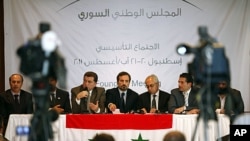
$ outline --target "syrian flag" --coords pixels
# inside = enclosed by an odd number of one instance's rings
[[[135,114],[80,114],[78,115],[74,114],[66,115],[66,125],[67,131],[66,133],[67,141],[91,141],[96,134],[105,133],[111,134],[115,139],[117,141],[151,141],[162,140],[163,136],[172,128],[172,118],[173,120],[172,114],[147,114],[145,115]]]

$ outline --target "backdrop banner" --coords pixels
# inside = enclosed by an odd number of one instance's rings
[[[245,110],[250,112],[250,95],[249,86],[250,78],[249,69],[250,19],[250,4],[248,0],[208,0],[135,0],[61,0],[4,0],[5,57],[5,79],[6,89],[9,88],[8,83],[8,77],[13,73],[19,72],[20,59],[16,54],[17,48],[31,39],[38,35],[38,27],[40,22],[49,22],[53,31],[57,34],[63,44],[57,48],[65,59],[67,71],[67,90],[70,91],[70,89],[81,84],[83,80],[83,74],[87,71],[95,71],[98,75],[98,85],[107,89],[116,87],[116,77],[119,72],[126,71],[130,73],[132,78],[130,88],[140,93],[147,90],[144,85],[144,81],[147,76],[151,74],[155,74],[159,77],[160,83],[160,89],[170,92],[170,90],[178,86],[178,79],[180,74],[187,71],[187,67],[188,63],[192,62],[194,55],[179,56],[176,52],[177,45],[181,43],[188,43],[194,47],[198,47],[199,37],[197,31],[198,27],[202,25],[207,26],[209,34],[225,46],[226,54],[230,60],[231,83],[232,87],[239,89],[242,93],[245,104]],[[23,89],[30,90],[31,85],[31,81],[25,78]]]

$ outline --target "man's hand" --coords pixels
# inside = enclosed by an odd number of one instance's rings
[[[53,107],[52,110],[54,110],[58,113],[60,114],[64,112],[64,109],[59,107],[61,106],[59,105],[57,105]]]
[[[177,108],[174,110],[174,114],[179,114],[183,112],[184,110],[184,106]]]
[[[157,109],[156,111],[156,108],[151,108],[150,111],[150,113],[156,113]]]
[[[140,109],[142,110],[145,115],[147,112],[145,108]]]
[[[79,100],[82,98],[87,97],[88,97],[88,91],[82,91],[78,93],[76,97],[78,101]]]
[[[193,109],[189,111],[187,111],[187,114],[199,114],[200,110],[198,109]]]
[[[116,106],[116,105],[112,103],[110,103],[108,109],[109,107],[109,110],[113,112],[114,110],[115,112]]]
[[[100,101],[97,101],[95,105],[94,103],[89,103],[89,107],[91,110],[96,112],[98,110],[99,106],[98,102]]]

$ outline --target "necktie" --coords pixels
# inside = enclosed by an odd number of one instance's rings
[[[14,96],[14,103],[15,113],[18,114],[20,113],[20,104],[18,99],[19,95],[17,94],[16,94]]]
[[[155,108],[156,110],[156,100],[155,99],[156,95],[154,93],[152,103],[152,108]]]
[[[125,103],[124,99],[125,93],[122,93],[121,96],[121,100],[120,105],[121,103],[120,108],[120,112],[123,113],[125,112]]]
[[[87,98],[86,96],[87,100],[87,109],[89,112],[90,114],[91,112],[89,106],[91,94],[90,91]]]
[[[55,94],[53,93],[51,93],[51,107],[54,107],[56,105],[56,101]]]
[[[20,95],[17,94],[13,96],[15,97],[14,98],[15,104],[19,104],[18,96]]]
[[[185,102],[185,106],[188,106],[188,94],[189,93],[185,92],[183,93]]]

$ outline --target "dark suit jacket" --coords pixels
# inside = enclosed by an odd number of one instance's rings
[[[7,90],[1,94],[0,95],[0,114],[3,115],[4,119],[5,128],[6,126],[7,128],[7,124],[9,117],[10,114],[32,114],[34,110],[33,107],[33,98],[32,94],[26,91],[22,90],[21,89],[20,96],[20,110],[19,112],[15,112],[14,103],[14,98],[12,94],[10,89]]]
[[[0,135],[0,141],[10,141],[2,135]]]
[[[56,105],[60,105],[60,107],[64,109],[64,112],[65,114],[70,113],[72,112],[70,104],[69,92],[65,91],[61,89],[58,89],[57,87],[56,92],[56,98],[55,105],[52,105],[51,101],[51,97],[49,100],[50,104],[49,102],[50,108],[51,108]]]
[[[225,114],[230,115],[236,115],[240,114],[244,112],[244,104],[241,94],[242,93],[238,90],[230,88],[229,91],[229,92],[226,96],[224,108],[225,110]],[[221,107],[220,99],[218,96],[216,103],[215,108],[216,106],[216,110],[217,109]]]
[[[132,111],[136,111],[137,109],[138,95],[139,94],[134,91],[130,89],[127,89],[127,93],[125,106],[125,111],[124,113],[130,112]],[[115,104],[118,109],[120,108],[120,93],[118,89],[119,88],[113,88],[106,91],[106,106],[108,110],[109,113],[111,113],[111,112],[108,107],[108,104],[111,103]]]
[[[160,113],[164,113],[168,112],[168,102],[170,98],[170,94],[166,92],[159,90],[159,94],[158,109]],[[143,93],[139,95],[138,108],[139,109],[145,108],[148,111],[146,112],[150,112],[151,106],[151,98],[150,100],[151,94],[148,92],[144,92],[146,93]]]
[[[179,92],[179,88],[174,88],[176,89],[172,89],[171,92],[170,101],[169,99],[168,107],[169,113],[174,113],[174,110],[177,108],[184,106],[185,102],[183,93],[180,90]],[[191,88],[191,90],[189,94],[188,103],[189,106],[186,107],[187,112],[188,111],[194,109],[199,109],[199,104],[196,96],[197,96],[199,90],[200,89],[192,87],[194,88]]]
[[[82,86],[82,85],[75,87],[71,89],[71,93],[72,109],[72,113],[78,114],[81,113],[89,113],[89,111],[87,109],[87,102],[86,98],[82,98],[79,106],[76,102],[76,97],[78,93],[85,90]],[[92,91],[91,97],[90,98],[90,102],[91,102],[95,104],[98,100],[99,102],[100,113],[104,113],[105,111],[105,99],[106,101],[105,89],[102,87],[95,87]],[[93,111],[91,111],[91,113],[96,113]]]

